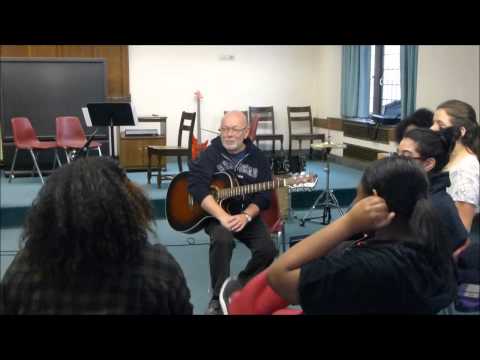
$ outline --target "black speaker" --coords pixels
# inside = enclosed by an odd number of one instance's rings
[[[278,175],[282,175],[288,173],[288,172],[285,156],[275,156],[271,158],[271,167],[273,174]]]
[[[298,156],[290,156],[288,162],[288,169],[290,173],[300,173],[305,170],[306,166],[306,161],[304,157]]]

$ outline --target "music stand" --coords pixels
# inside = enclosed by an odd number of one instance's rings
[[[93,139],[96,134],[98,130],[99,129],[95,129],[95,131],[91,134],[89,136],[86,142],[82,147],[81,149],[77,150],[73,150],[73,151],[70,156],[71,157],[71,161],[73,161],[79,158],[86,157],[88,152],[88,148]]]
[[[312,144],[311,147],[314,150],[327,150],[326,157],[326,166],[324,170],[326,171],[326,188],[317,198],[309,210],[300,221],[300,226],[305,226],[305,222],[310,221],[315,222],[316,219],[322,218],[321,224],[326,225],[330,223],[331,219],[331,209],[333,208],[338,210],[341,216],[344,214],[335,195],[334,194],[333,189],[330,189],[330,169],[329,152],[334,148],[345,148],[346,144],[335,144],[329,141],[317,144]],[[323,208],[323,216],[317,216],[309,217],[313,210],[319,208]],[[323,201],[319,204],[322,199]]]
[[[114,157],[114,126],[134,126],[138,125],[138,119],[133,107],[130,103],[89,103],[87,106],[88,112],[93,126],[108,126],[110,129],[110,156]]]

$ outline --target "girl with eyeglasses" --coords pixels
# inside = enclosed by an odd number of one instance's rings
[[[430,193],[433,206],[440,216],[447,229],[448,237],[451,242],[452,251],[454,251],[464,244],[468,237],[468,233],[462,222],[453,200],[447,192],[447,188],[450,184],[449,172],[443,170],[448,161],[453,148],[455,144],[457,129],[450,127],[437,132],[430,129],[422,128],[416,128],[407,132],[399,145],[398,154],[417,160],[421,164],[428,174],[430,185]]]

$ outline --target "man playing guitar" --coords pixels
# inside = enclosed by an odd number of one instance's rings
[[[232,199],[229,206],[230,214],[221,207],[210,192],[210,183],[215,173],[222,172],[233,173],[241,185],[263,182],[272,180],[272,175],[268,161],[264,154],[256,147],[248,137],[249,131],[249,126],[244,114],[240,111],[233,111],[226,114],[221,121],[220,135],[211,141],[211,145],[204,150],[197,159],[191,161],[188,179],[188,191],[207,213],[213,216],[205,226],[205,230],[210,237],[210,265],[211,285],[213,289],[213,295],[206,314],[221,314],[219,299],[220,289],[223,283],[230,274],[230,266],[234,245],[234,239],[238,239],[250,249],[252,256],[245,268],[238,276],[238,281],[240,286],[246,283],[249,279],[269,266],[273,261],[277,251],[267,228],[258,215],[260,211],[269,207],[271,194],[269,191],[256,192]]]

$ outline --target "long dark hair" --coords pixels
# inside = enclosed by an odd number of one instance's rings
[[[361,180],[361,186],[366,194],[373,194],[373,189],[377,190],[377,194],[385,200],[390,211],[395,211],[395,221],[403,222],[408,228],[411,237],[408,241],[419,245],[429,254],[436,265],[442,266],[448,264],[451,253],[441,221],[432,207],[429,198],[429,184],[426,172],[415,160],[399,156],[391,156],[374,162],[371,166],[366,169]]]
[[[76,275],[89,273],[99,275],[105,269],[112,266],[120,269],[125,265],[139,263],[141,259],[141,253],[145,246],[152,216],[152,209],[149,201],[140,189],[128,179],[123,169],[112,158],[93,157],[80,159],[59,169],[49,177],[40,191],[28,213],[22,236],[28,261],[33,267],[37,267],[41,273],[53,279],[74,279]]]
[[[433,158],[435,159],[435,165],[431,172],[434,173],[440,172],[447,165],[451,153],[455,145],[455,141],[459,138],[460,132],[458,128],[454,127],[448,127],[437,132],[426,128],[416,128],[409,131],[405,134],[405,138],[413,140],[416,144],[417,151],[420,155],[422,159]]]
[[[461,143],[472,151],[478,154],[479,136],[480,136],[476,113],[472,106],[462,101],[453,99],[446,101],[437,106],[437,110],[442,109],[451,117],[452,125],[457,128],[464,127],[466,131],[464,135],[461,139]]]

